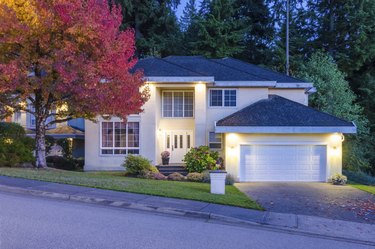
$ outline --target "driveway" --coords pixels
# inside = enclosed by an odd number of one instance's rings
[[[236,183],[235,186],[250,197],[256,200],[268,211],[283,213],[289,213],[305,215],[318,216],[328,218],[375,224],[375,196],[371,194],[354,188],[350,186],[339,186],[326,183],[297,183],[275,182],[264,182],[260,183]]]

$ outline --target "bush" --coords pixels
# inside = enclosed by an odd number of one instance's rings
[[[25,131],[21,125],[14,123],[8,123],[0,122],[0,166],[13,167],[18,166],[23,163],[30,163],[35,161],[33,154],[34,143],[34,139],[30,138],[25,135]]]
[[[140,177],[143,178],[147,179],[162,180],[166,180],[167,178],[166,176],[159,172],[156,172],[146,171],[142,173]]]
[[[168,180],[178,181],[182,181],[185,180],[185,177],[181,174],[177,172],[175,172],[173,173],[169,175],[168,174],[168,178],[167,176]]]
[[[190,172],[196,172],[200,173],[206,170],[214,169],[219,158],[219,156],[218,152],[214,151],[210,151],[209,147],[207,146],[201,146],[199,147],[190,149],[190,150],[184,157],[184,161],[186,164],[186,169]]]
[[[7,167],[14,167],[18,166],[23,163],[31,163],[35,161],[35,158],[34,158],[32,149],[27,145],[25,145],[22,141],[14,140],[13,140],[9,138],[4,138],[6,139],[0,139],[0,166]]]
[[[209,170],[206,170],[202,172],[202,182],[206,183],[210,183],[210,177]]]
[[[233,176],[229,174],[227,174],[225,182],[226,185],[233,185],[235,182],[235,180]]]
[[[122,166],[125,167],[126,173],[127,175],[136,176],[141,176],[141,177],[147,173],[148,172],[158,172],[157,168],[151,165],[151,161],[141,156],[133,155],[130,155],[126,156],[125,160]]]
[[[188,181],[197,182],[202,182],[203,180],[203,175],[202,173],[192,172],[194,173],[189,173],[186,178],[187,178]]]
[[[65,158],[61,156],[47,156],[46,158],[48,166],[54,168],[64,170],[74,171],[77,170],[84,168],[83,167],[82,165],[81,167],[82,161],[75,159],[69,158]]]
[[[341,174],[335,173],[337,174],[333,174],[335,175],[329,177],[328,181],[335,185],[345,185],[347,181],[347,177]]]
[[[344,174],[347,176],[350,181],[353,181],[361,184],[370,185],[375,185],[375,177],[369,175],[361,171],[356,172],[344,170]]]
[[[16,123],[0,122],[0,136],[6,138],[10,138],[17,139],[25,137],[26,134],[24,128],[20,125]]]

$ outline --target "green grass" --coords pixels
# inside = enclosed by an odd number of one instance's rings
[[[361,190],[364,191],[368,192],[375,195],[375,186],[365,185],[363,184],[353,183],[348,184],[353,187]]]
[[[253,209],[257,209],[262,210],[262,207],[248,197],[233,186],[226,186],[226,195],[218,195],[210,194],[210,185],[206,183],[187,182],[167,181],[153,180],[125,177],[122,172],[75,172],[51,169],[45,170],[10,168],[0,168],[0,175],[38,180],[52,182],[83,186],[112,190],[160,196],[194,200]]]

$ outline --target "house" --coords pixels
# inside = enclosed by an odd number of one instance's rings
[[[70,142],[72,147],[73,157],[84,157],[84,119],[75,119],[68,121],[51,125],[46,131],[46,135],[54,138],[55,140],[68,138]],[[20,124],[25,130],[27,135],[31,137],[35,137],[35,119],[34,115],[23,111],[20,111],[15,113],[3,121],[8,122],[12,122]],[[57,145],[52,146],[51,150],[48,155],[62,155],[62,148]]]
[[[342,173],[342,149],[343,133],[356,133],[356,126],[352,123],[308,107],[308,97],[316,91],[312,83],[291,77],[232,58],[210,59],[199,56],[171,56],[163,58],[147,58],[139,61],[134,70],[143,70],[150,92],[150,99],[144,106],[144,112],[129,116],[126,123],[116,117],[106,121],[98,117],[97,122],[85,121],[85,170],[120,170],[126,154],[140,154],[156,164],[162,163],[160,153],[166,150],[171,153],[170,163],[182,163],[183,158],[189,149],[196,146],[205,145],[220,152],[224,159],[226,170],[239,181],[325,181],[335,173]]]

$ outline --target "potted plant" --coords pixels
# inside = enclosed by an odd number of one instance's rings
[[[163,165],[169,165],[170,154],[171,153],[167,151],[163,151],[161,154],[162,162]]]
[[[216,164],[210,172],[210,189],[212,194],[225,194],[225,184],[227,173],[223,168],[223,166],[222,162],[223,162],[222,158],[218,158],[216,162]]]

